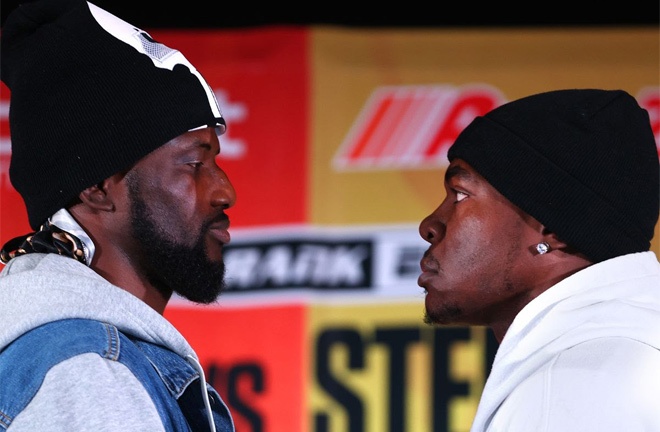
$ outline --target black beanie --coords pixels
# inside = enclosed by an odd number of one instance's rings
[[[648,251],[659,215],[660,181],[658,153],[648,114],[630,94],[620,90],[568,89],[537,94],[507,103],[476,119],[461,133],[448,152],[449,161],[460,158],[470,165],[507,199],[543,224],[565,242],[594,262],[598,262],[628,253]]]
[[[84,0],[45,0],[22,3],[8,16],[2,30],[0,70],[2,80],[11,90],[9,117],[11,140],[10,180],[25,202],[31,227],[36,230],[54,213],[69,204],[82,190],[128,168],[152,151],[185,132],[200,127],[216,127],[219,134],[224,132],[225,124],[213,92],[200,74],[181,53],[153,40],[148,34]]]

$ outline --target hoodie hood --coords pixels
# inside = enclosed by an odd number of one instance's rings
[[[161,315],[141,300],[128,292],[108,282],[87,266],[70,258],[52,254],[32,253],[12,259],[0,273],[0,292],[2,296],[0,303],[0,351],[17,338],[28,331],[45,323],[65,318],[82,318],[93,319],[113,324],[121,331],[139,338],[168,348],[185,358],[198,359],[192,348],[175,327]]]

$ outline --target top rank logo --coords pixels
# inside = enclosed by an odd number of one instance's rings
[[[477,116],[482,115],[503,103],[505,99],[497,89],[484,85],[463,87],[443,86],[418,86],[384,87],[376,89],[364,107],[341,145],[333,160],[335,170],[395,169],[418,169],[427,167],[432,168],[446,165],[446,152],[461,131]]]

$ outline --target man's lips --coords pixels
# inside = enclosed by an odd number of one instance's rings
[[[435,276],[436,270],[430,266],[428,264],[424,259],[420,263],[420,267],[422,272],[418,278],[418,282],[417,282],[420,287],[425,287],[430,279]]]
[[[217,240],[222,244],[226,244],[230,243],[231,238],[230,234],[228,230],[229,226],[229,220],[225,219],[221,221],[213,224],[209,227],[208,232]]]
[[[419,275],[417,282],[418,286],[425,288],[429,280],[432,276],[432,274],[427,272],[424,272]]]
[[[439,266],[436,260],[432,259],[429,258],[425,256],[420,261],[420,268],[423,273],[437,273]]]

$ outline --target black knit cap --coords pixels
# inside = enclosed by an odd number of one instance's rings
[[[217,128],[219,135],[225,131],[225,123],[212,90],[199,73],[180,52],[154,41],[148,34],[84,0],[43,0],[23,3],[9,15],[2,29],[0,71],[2,80],[11,90],[9,119],[11,138],[10,180],[25,202],[31,227],[36,230],[54,213],[68,204],[84,189],[128,168],[152,151],[174,138],[192,129],[209,126]]]
[[[468,163],[507,199],[543,224],[565,242],[595,262],[630,253],[648,251],[659,215],[660,181],[658,153],[648,114],[630,94],[620,90],[568,89],[537,94],[507,103],[476,119],[462,132],[448,152],[448,160],[461,159]]]

